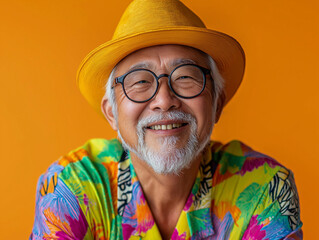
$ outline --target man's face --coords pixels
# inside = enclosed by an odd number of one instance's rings
[[[195,158],[198,151],[203,149],[209,140],[214,122],[215,115],[213,107],[212,82],[211,76],[207,76],[207,81],[205,90],[197,97],[190,99],[183,99],[176,96],[170,89],[168,85],[168,78],[164,77],[159,79],[159,88],[156,95],[150,101],[143,103],[137,103],[133,102],[126,97],[120,84],[117,84],[114,89],[116,98],[118,117],[117,127],[122,139],[129,148],[140,158],[151,158],[157,162],[152,164],[158,166],[157,170],[153,168],[156,172],[165,173],[177,173],[183,168],[189,165],[191,161]],[[131,54],[122,60],[117,66],[115,75],[120,76],[126,73],[131,69],[138,65],[138,68],[145,68],[151,70],[158,76],[161,74],[170,74],[175,67],[184,63],[193,63],[209,69],[207,57],[201,52],[192,48],[176,45],[163,45],[142,49]],[[180,168],[173,170],[168,170],[169,166],[176,164],[171,161],[186,161],[186,164],[177,164],[175,168]],[[177,154],[179,159],[172,160]],[[141,159],[147,162],[150,159]],[[160,167],[166,165],[165,169]],[[161,129],[156,129],[160,125]]]

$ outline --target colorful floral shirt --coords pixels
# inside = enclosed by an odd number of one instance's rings
[[[119,141],[115,139],[111,140],[95,139],[56,161],[39,180],[37,190],[35,222],[30,239],[162,239],[131,162],[129,153],[124,151]],[[197,177],[172,235],[172,239],[302,239],[302,235],[298,197],[292,173],[270,157],[254,151],[239,141],[233,141],[225,145],[213,141],[205,150]]]

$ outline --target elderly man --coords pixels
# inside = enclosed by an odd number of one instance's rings
[[[302,239],[298,197],[292,173],[270,157],[254,151],[241,142],[233,141],[225,145],[209,141],[214,125],[218,120],[224,105],[233,96],[241,81],[244,70],[244,53],[238,42],[225,34],[207,29],[198,17],[178,0],[134,0],[125,12],[111,41],[99,47],[89,54],[80,67],[78,74],[78,84],[82,93],[92,106],[106,118],[114,130],[118,132],[119,141],[115,139],[111,140],[94,139],[60,159],[40,178],[37,193],[36,219],[30,239]]]

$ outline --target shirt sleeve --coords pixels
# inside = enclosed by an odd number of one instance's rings
[[[87,239],[88,225],[87,221],[80,207],[77,199],[63,181],[63,180],[58,177],[58,172],[53,166],[53,171],[49,169],[47,173],[41,176],[38,182],[36,198],[35,220],[32,232],[29,240],[34,239]]]
[[[299,199],[292,171],[282,168],[281,168],[275,175],[268,184],[254,212],[242,239],[281,239],[288,240],[294,239],[296,240],[303,239],[302,227],[302,223],[300,220],[300,214]]]

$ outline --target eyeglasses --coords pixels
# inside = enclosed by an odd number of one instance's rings
[[[113,88],[116,84],[120,83],[127,98],[134,102],[139,103],[147,102],[155,96],[158,90],[159,84],[159,79],[163,77],[167,77],[170,90],[177,96],[181,98],[188,99],[194,98],[198,96],[202,93],[205,88],[206,82],[206,75],[210,74],[210,70],[200,66],[193,64],[185,64],[175,67],[170,74],[162,74],[158,76],[153,72],[147,69],[134,69],[121,76],[115,78],[115,84],[111,87]]]

